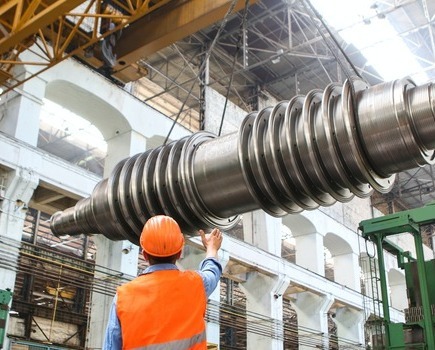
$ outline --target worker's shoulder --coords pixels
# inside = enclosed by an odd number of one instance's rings
[[[199,271],[195,270],[190,270],[190,269],[188,270],[179,270],[182,275],[187,276],[200,276],[200,275]]]
[[[193,280],[197,279],[198,280],[202,280],[202,278],[200,272],[195,270],[184,270],[179,272],[183,279],[184,278]]]

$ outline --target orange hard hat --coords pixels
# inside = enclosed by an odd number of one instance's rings
[[[177,254],[183,248],[184,242],[184,237],[178,224],[173,218],[163,215],[158,215],[149,219],[145,224],[142,231],[140,239],[140,244],[143,250],[149,255],[157,257],[168,257]]]

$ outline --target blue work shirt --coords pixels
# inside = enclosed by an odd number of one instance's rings
[[[220,279],[222,272],[222,267],[219,261],[214,258],[205,258],[200,264],[198,272],[202,278],[207,298],[210,296],[215,289]],[[115,296],[111,308],[103,346],[102,350],[122,350],[122,338],[121,327],[117,316],[116,303],[117,297]],[[143,274],[148,274],[156,271],[165,270],[178,270],[178,267],[174,264],[164,263],[166,264],[158,264],[150,266],[144,270]]]

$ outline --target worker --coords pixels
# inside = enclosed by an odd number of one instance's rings
[[[200,264],[198,271],[180,271],[175,264],[181,255],[184,244],[184,237],[177,222],[169,216],[159,215],[151,218],[146,222],[141,233],[140,242],[145,260],[151,265],[145,269],[143,273],[131,281],[119,287],[111,308],[103,346],[103,350],[134,349],[207,349],[204,319],[207,299],[217,286],[222,272],[222,267],[218,260],[218,253],[223,239],[220,230],[216,228],[206,235],[203,230],[199,230],[202,242],[206,250],[206,257]]]

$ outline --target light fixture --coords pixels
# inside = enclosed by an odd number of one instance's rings
[[[270,61],[274,64],[276,64],[280,62],[280,57],[279,56],[275,58]]]
[[[276,53],[277,56],[272,59],[271,62],[274,64],[276,64],[280,62],[281,58],[281,56],[284,52],[284,50],[282,49],[278,49]]]

